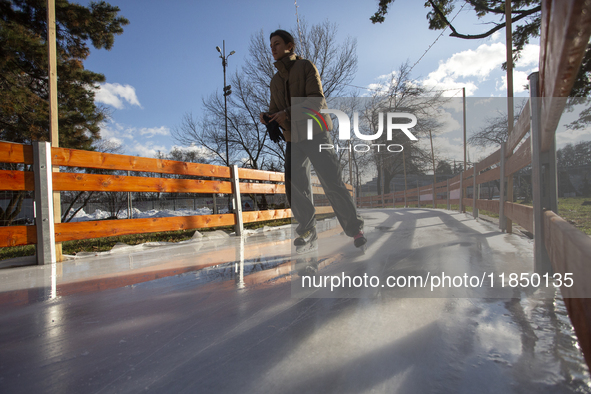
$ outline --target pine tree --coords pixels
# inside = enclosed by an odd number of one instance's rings
[[[46,0],[0,0],[0,140],[27,143],[33,140],[49,140],[48,67]],[[124,32],[122,27],[130,22],[118,15],[119,9],[103,1],[90,3],[87,7],[64,0],[56,0],[55,9],[56,15],[59,132],[60,137],[59,146],[81,149],[90,149],[93,141],[99,138],[100,124],[106,117],[105,109],[95,105],[93,89],[106,80],[104,75],[84,69],[83,62],[90,53],[89,42],[94,48],[110,50],[114,43],[114,37]]]

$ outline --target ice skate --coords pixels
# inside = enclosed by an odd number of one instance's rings
[[[364,235],[363,231],[359,231],[359,233],[358,234],[354,236],[354,243],[355,247],[359,249],[364,254],[367,248],[367,240]]]
[[[315,228],[312,229],[297,237],[294,241],[294,246],[296,246],[296,254],[302,254],[307,253],[318,249],[317,238],[317,234]]]

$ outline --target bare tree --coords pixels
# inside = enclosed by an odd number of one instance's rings
[[[497,110],[495,115],[487,117],[485,120],[485,125],[472,134],[468,141],[470,145],[482,147],[487,147],[491,146],[495,147],[499,147],[501,143],[506,141],[508,136],[508,121],[506,112]],[[517,114],[521,114],[522,111],[526,102],[522,100],[515,103],[516,107],[515,112]],[[519,115],[515,115],[515,122],[519,117]]]
[[[439,107],[445,101],[440,92],[427,89],[410,77],[411,66],[407,63],[403,63],[396,71],[391,74],[391,79],[379,87],[366,107],[362,117],[366,128],[371,134],[375,134],[379,127],[379,113],[385,114],[389,112],[401,112],[412,113],[417,117],[418,123],[411,131],[417,138],[429,136],[429,131],[435,133],[440,125],[436,119]],[[402,145],[405,153],[406,173],[422,174],[426,168],[430,168],[431,158],[431,153],[423,148],[417,143],[411,140],[402,132],[392,134],[392,140],[388,140],[385,132],[375,143],[384,145],[397,144]],[[403,172],[403,163],[402,154],[379,151],[377,149],[373,151],[372,157],[378,172],[378,191],[381,192],[383,181],[385,194],[390,193],[390,183],[394,176]]]

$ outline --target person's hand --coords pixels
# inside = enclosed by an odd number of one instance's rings
[[[283,122],[287,120],[287,113],[283,110],[281,111],[276,113],[272,115],[270,121],[276,120],[279,124],[283,124]]]
[[[262,112],[259,114],[259,118],[261,123],[266,125],[267,123],[265,122],[264,115],[268,115],[268,113],[264,113]]]

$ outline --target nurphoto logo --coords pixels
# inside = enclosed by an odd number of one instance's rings
[[[320,109],[320,113],[306,106],[305,109],[312,112],[304,112],[313,118],[307,120],[307,136],[308,140],[313,140],[313,120],[317,123],[321,130],[327,130],[328,126],[322,114],[332,114],[337,117],[339,124],[339,140],[351,140],[351,123],[349,117],[345,112],[334,109]],[[414,114],[401,112],[389,112],[385,114],[386,122],[386,140],[391,141],[394,130],[400,130],[412,141],[419,140],[408,130],[417,124],[417,119]],[[395,153],[402,152],[403,146],[399,144],[352,144],[342,147],[337,144],[319,144],[319,150],[326,149],[346,150],[358,152],[368,152],[373,146],[379,152],[383,146],[388,152]],[[353,112],[353,131],[356,137],[365,141],[375,141],[383,135],[384,129],[384,113],[378,113],[378,129],[376,133],[372,135],[362,134],[359,130],[359,116],[358,112]],[[411,121],[399,123],[400,121],[405,119]]]

